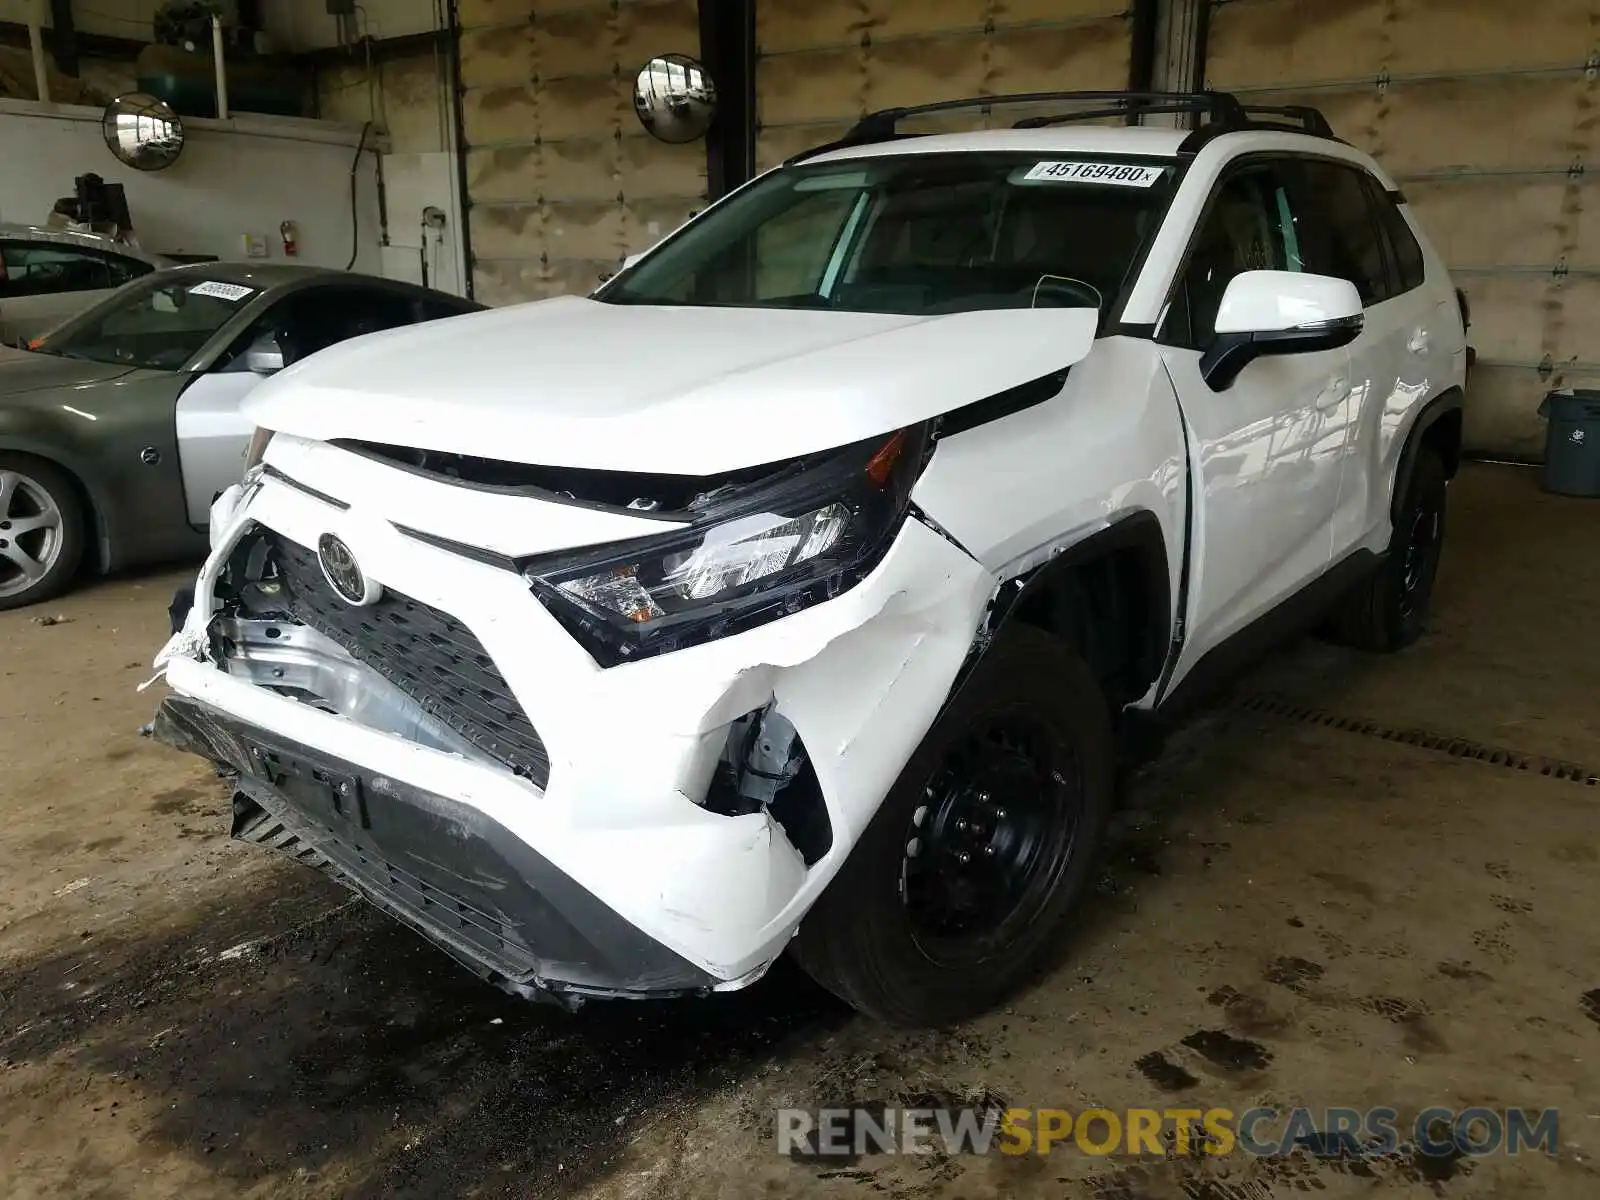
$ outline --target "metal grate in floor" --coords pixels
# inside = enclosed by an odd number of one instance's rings
[[[1411,728],[1391,726],[1379,721],[1342,716],[1302,705],[1284,696],[1250,696],[1236,702],[1235,707],[1247,711],[1412,746],[1498,767],[1590,787],[1600,786],[1600,769],[1553,758],[1485,744],[1464,738]]]

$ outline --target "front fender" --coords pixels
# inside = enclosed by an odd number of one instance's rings
[[[203,549],[204,535],[190,528],[183,517],[180,455],[165,396],[118,383],[114,388],[98,385],[74,391],[47,389],[0,401],[0,449],[37,456],[73,475],[94,518],[100,570],[177,557]]]

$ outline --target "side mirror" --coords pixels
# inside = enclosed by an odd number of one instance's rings
[[[246,350],[246,368],[252,373],[263,376],[272,374],[283,369],[285,365],[283,351],[274,337],[268,335],[259,339]]]
[[[1364,324],[1363,305],[1355,285],[1346,280],[1320,275],[1278,271],[1249,271],[1234,277],[1225,291],[1215,323],[1215,337],[1199,362],[1202,376],[1214,392],[1228,389],[1248,364],[1261,356],[1316,352],[1341,348],[1358,338]]]

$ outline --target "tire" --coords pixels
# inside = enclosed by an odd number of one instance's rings
[[[27,455],[0,451],[0,611],[20,608],[46,600],[62,593],[75,577],[85,549],[85,513],[76,486],[69,476],[49,462]]]
[[[1414,643],[1421,635],[1427,617],[1445,535],[1448,481],[1440,455],[1424,446],[1419,452],[1406,494],[1399,509],[1389,549],[1380,568],[1343,600],[1327,628],[1331,640],[1372,653],[1394,653]]]
[[[837,875],[805,919],[792,946],[801,966],[820,984],[856,1009],[893,1026],[937,1027],[975,1015],[995,1005],[1043,964],[1091,875],[1113,796],[1115,747],[1107,703],[1085,663],[1063,641],[1032,627],[1014,626],[1000,635],[913,755]],[[951,899],[976,899],[971,883],[998,878],[1009,862],[1024,885],[1012,908],[1000,897],[988,919],[973,918]]]

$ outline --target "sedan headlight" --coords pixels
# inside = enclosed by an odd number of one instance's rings
[[[927,436],[920,426],[791,465],[763,482],[714,494],[702,511],[682,514],[688,523],[664,535],[526,562],[523,573],[550,610],[603,667],[744,631],[835,596],[863,578],[879,562],[902,524],[913,483],[925,459]]]

